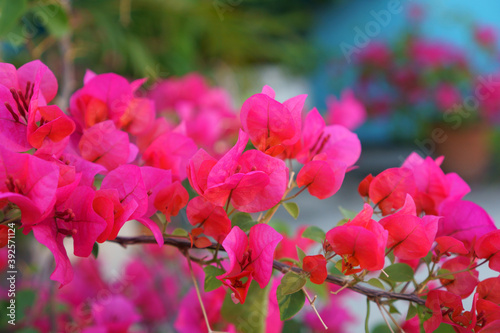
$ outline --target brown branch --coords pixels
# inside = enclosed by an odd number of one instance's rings
[[[348,286],[347,288],[364,295],[373,300],[381,300],[385,299],[402,300],[411,302],[422,305],[425,305],[425,300],[414,294],[399,293],[373,289],[358,285],[351,286]],[[138,244],[150,244],[157,243],[153,236],[139,236],[137,237],[117,237],[111,241],[119,244],[123,246]],[[166,245],[174,246],[180,249],[184,249],[191,248],[191,241],[184,239],[164,237],[164,240]],[[302,269],[285,264],[274,259],[273,268],[283,273],[286,273],[290,271],[300,274],[305,272]],[[328,275],[326,281],[335,285],[344,286],[346,285],[346,281],[338,276]],[[217,244],[213,244],[206,248],[215,250],[217,248]],[[219,250],[226,251],[223,247],[219,245]],[[192,248],[196,248],[194,244]]]

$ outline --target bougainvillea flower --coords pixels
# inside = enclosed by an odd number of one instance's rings
[[[481,330],[482,333],[495,333],[500,331],[500,320],[495,320],[482,327]]]
[[[491,277],[479,282],[477,286],[477,293],[479,294],[479,298],[485,300],[492,302],[500,306],[500,277]]]
[[[103,232],[106,227],[106,222],[101,216],[97,214],[93,208],[93,201],[95,196],[95,192],[92,188],[85,186],[78,186],[68,199],[63,203],[54,208],[53,215],[47,218],[40,223],[27,227],[22,231],[26,234],[32,230],[37,240],[48,248],[53,253],[56,263],[56,267],[51,276],[52,279],[57,281],[64,285],[70,282],[73,276],[73,272],[63,244],[63,240],[65,236],[72,236],[74,245],[74,255],[82,257],[87,257],[91,254],[93,246],[99,235]]]
[[[199,225],[198,228],[202,228],[205,235],[213,237],[220,244],[231,230],[231,221],[222,207],[213,204],[205,198],[201,196],[198,196],[189,201],[186,210],[187,217],[192,226]]]
[[[242,106],[240,116],[242,127],[246,133],[248,133],[250,139],[257,149],[273,156],[276,156],[283,152],[285,146],[293,145],[300,139],[301,133],[301,115],[305,100],[308,95],[299,95],[281,103],[274,99],[274,91],[268,86],[264,86],[262,93],[256,94],[247,99]]]
[[[226,273],[217,277],[222,283],[230,288],[234,293],[233,299],[238,301],[244,304],[250,284],[253,278],[263,289],[268,283],[272,274],[274,250],[283,237],[271,227],[265,224],[257,224],[250,229],[248,237],[238,226],[234,227],[224,240],[222,244],[228,254],[230,263]]]
[[[476,303],[477,322],[474,332],[483,332],[494,333],[499,332],[500,328],[500,306],[496,303],[489,301],[490,300],[481,299],[479,294],[479,298]]]
[[[288,169],[283,161],[256,150],[243,151],[248,140],[248,135],[241,130],[239,138],[235,146],[230,150],[218,161],[201,149],[195,154],[189,163],[188,174],[191,186],[200,194],[216,205],[224,206],[229,200],[236,209],[245,212],[258,212],[266,210],[276,205],[282,198],[287,186],[288,176]]]
[[[122,204],[120,201],[118,190],[114,189],[99,189],[96,193],[93,203],[93,209],[106,221],[107,225],[105,229],[97,239],[97,242],[101,243],[107,240],[111,240],[115,238],[123,225],[136,210],[138,205],[136,201],[131,201],[126,204]]]
[[[66,303],[75,308],[86,302],[90,299],[94,299],[98,297],[99,292],[108,288],[108,286],[101,274],[99,267],[100,262],[91,256],[87,258],[80,258],[73,263],[74,278],[71,283],[60,289],[57,294],[57,298],[64,301]],[[83,314],[75,314],[76,321],[79,321]]]
[[[291,237],[287,235],[283,235],[283,238],[276,249],[275,254],[275,259],[290,258],[298,261],[297,247],[306,253],[309,249],[315,242],[310,239],[302,237],[303,232],[307,229],[307,226],[302,226],[298,228],[294,237]]]
[[[5,225],[0,225],[0,248],[6,247],[8,243],[8,239],[9,227]]]
[[[495,271],[500,272],[500,230],[494,230],[485,234],[478,239],[474,247],[477,257],[482,259],[485,258],[489,258],[489,268]]]
[[[302,267],[304,271],[310,273],[310,281],[316,284],[323,284],[327,277],[327,271],[326,267],[327,261],[323,255],[319,254],[320,255],[308,256],[304,257],[303,262],[303,267]]]
[[[88,161],[105,166],[108,170],[112,170],[126,163],[135,159],[137,151],[129,141],[129,137],[127,133],[117,129],[112,121],[105,121],[98,123],[84,131],[79,143],[80,152],[82,157]]]
[[[428,294],[425,306],[432,311],[432,317],[424,322],[424,328],[426,333],[430,333],[435,331],[441,323],[446,323],[461,329],[466,328],[470,331],[476,324],[476,307],[477,295],[474,299],[471,311],[464,311],[464,310],[460,296],[454,294],[446,291],[436,290],[432,290]]]
[[[239,117],[233,107],[229,92],[219,87],[210,87],[202,76],[194,73],[178,78],[171,78],[157,82],[152,88],[148,96],[154,100],[157,109],[161,115],[167,118],[172,122],[177,124],[181,123],[185,130],[184,134],[195,142],[198,147],[205,150],[214,156],[221,157],[232,145],[240,127]]]
[[[171,184],[165,187],[159,191],[154,201],[154,206],[165,215],[167,221],[171,222],[171,216],[176,216],[179,212],[179,210],[186,206],[189,200],[189,195],[186,189],[182,185],[179,181],[176,181]]]
[[[434,250],[438,256],[445,255],[450,255],[450,253],[454,253],[462,255],[465,255],[469,253],[462,242],[450,236],[442,236],[435,239],[437,245]]]
[[[90,184],[85,184],[81,183],[83,176],[82,172],[77,172],[76,167],[73,165],[63,157],[55,158],[54,156],[46,155],[40,155],[36,155],[37,156],[45,160],[50,162],[58,167],[59,173],[58,183],[56,193],[56,204],[61,203],[67,199],[78,185],[92,185]]]
[[[142,170],[138,166],[126,164],[119,167],[108,174],[103,180],[101,186],[100,191],[109,190],[101,194],[109,200],[108,202],[102,201],[102,205],[109,204],[109,201],[113,203],[114,221],[112,230],[107,237],[107,239],[114,239],[126,221],[135,219],[151,230],[160,247],[163,243],[163,237],[160,229],[153,221],[149,219],[151,210],[149,207],[149,198],[148,193],[156,193],[156,200],[161,190],[155,188],[151,180],[144,182],[143,173],[148,173],[152,170]],[[106,208],[101,207],[101,212],[107,212]]]
[[[0,145],[0,160],[3,167],[0,171],[0,205],[3,206],[7,201],[17,205],[21,211],[21,221],[23,225],[31,225],[45,218],[51,211],[56,201],[56,192],[58,185],[59,175],[59,171],[56,165],[29,154],[21,154],[10,151]]]
[[[343,257],[343,271],[347,274],[355,273],[363,269],[374,271],[383,269],[385,261],[385,250],[388,237],[388,233],[379,223],[372,219],[373,210],[370,205],[365,204],[363,209],[354,219],[343,225],[334,228],[327,232],[326,239],[329,244],[328,249]],[[361,269],[353,269],[359,265]]]
[[[497,41],[498,40],[497,31],[496,27],[489,25],[480,25],[474,27],[474,37],[477,42],[482,46],[488,48],[494,48]]]
[[[32,90],[35,83],[39,84],[41,95],[46,103],[50,102],[57,94],[58,84],[55,76],[49,68],[39,60],[35,60],[25,64],[17,69],[12,64],[6,63],[0,63],[0,84],[5,86],[10,89],[23,92]],[[38,78],[37,78],[40,72],[42,75]]]
[[[468,257],[459,256],[448,260],[441,266],[442,269],[447,270],[452,273],[455,272],[464,271],[453,275],[454,279],[449,279],[441,278],[440,281],[446,288],[450,292],[463,298],[468,297],[474,290],[479,282],[478,277],[479,272],[475,269],[466,270],[475,265],[473,264]]]
[[[360,196],[364,198],[369,196],[369,189],[371,182],[373,179],[374,178],[372,174],[370,174],[364,178],[360,183],[358,187],[358,192],[360,195]]]
[[[182,288],[179,282],[183,282],[185,276],[176,271],[176,274],[172,274],[171,268],[165,264],[165,260],[169,260],[169,264],[179,265],[185,262],[184,258],[179,258],[179,256],[165,256],[165,248],[159,248],[155,246],[145,246],[146,252],[138,255],[125,266],[122,280],[118,284],[118,288],[124,288],[124,294],[129,296],[140,313],[143,319],[151,323],[156,322],[163,322],[167,319],[172,320],[177,317],[179,310],[179,294]],[[144,260],[144,254],[148,255],[151,260]]]
[[[157,209],[154,204],[156,197],[160,191],[171,184],[172,184],[172,174],[170,170],[166,170],[147,166],[140,167],[142,177],[148,197],[148,208],[144,216],[150,217],[156,213]]]
[[[149,97],[154,100],[157,109],[162,112],[173,112],[181,104],[185,104],[198,105],[201,97],[208,93],[209,89],[208,85],[205,81],[204,77],[196,73],[191,73],[179,78],[170,78],[165,80],[159,81],[149,93]]]
[[[307,162],[300,170],[296,179],[298,187],[306,186],[310,194],[320,199],[325,199],[335,194],[340,188],[344,179],[347,167],[345,163],[331,159],[326,159],[326,154],[322,153],[314,157],[312,161]]]
[[[412,171],[407,168],[389,168],[372,179],[369,188],[369,197],[380,209],[383,216],[390,214],[404,206],[406,200],[407,194],[414,197],[416,193],[416,188],[415,179]]]
[[[329,96],[327,100],[327,107],[328,111],[327,119],[327,123],[333,125],[341,125],[350,130],[354,130],[363,124],[368,116],[365,108],[361,102],[356,99],[352,91],[352,90],[347,89],[342,92],[341,99],[337,100],[335,96]]]
[[[448,83],[440,83],[435,89],[435,96],[434,96],[436,104],[439,110],[443,112],[450,112],[454,105],[459,105],[463,98],[463,97],[458,88],[452,84]]]
[[[445,175],[440,166],[443,160],[443,156],[434,160],[428,156],[424,159],[415,153],[411,153],[401,167],[412,170],[417,188],[417,192],[414,198],[417,205],[418,211],[423,211],[428,214],[438,215],[439,207],[443,201],[452,201],[462,199],[466,194],[470,192],[470,188],[464,180],[455,173],[449,173]]]
[[[133,95],[137,89],[144,82],[144,78],[130,83],[123,77],[113,73],[109,73],[97,75],[93,73],[87,73],[83,87],[75,92],[71,97],[70,102],[70,112],[81,130],[91,127],[99,123],[108,120],[112,120],[116,128],[126,130],[133,134],[139,134],[148,130],[154,120],[154,108],[151,101],[141,98],[137,98]]]
[[[13,65],[5,63],[0,63],[0,97],[3,101],[0,106],[0,135],[3,145],[14,151],[21,152],[29,150],[32,146],[28,143],[27,130],[28,121],[32,101],[37,101],[37,105],[44,105],[56,95],[57,91],[57,82],[54,75],[44,64],[37,60],[26,64],[18,69],[17,72]]]
[[[197,148],[193,140],[180,133],[168,132],[161,135],[154,140],[144,152],[142,158],[145,162],[146,165],[164,169],[171,170],[173,179],[183,181],[186,177],[186,167],[190,159],[195,153]]]
[[[91,308],[92,317],[94,321],[94,325],[87,328],[83,329],[82,333],[115,332],[129,332],[130,326],[139,321],[140,321],[141,317],[130,300],[121,295],[113,295],[103,298],[102,296],[92,303]]]
[[[438,227],[438,222],[441,217],[429,215],[420,218],[416,216],[416,206],[411,196],[407,195],[405,203],[401,210],[378,221],[388,232],[388,238],[387,247],[394,249],[394,255],[401,259],[408,260],[417,259],[425,257],[430,250],[434,240]]]
[[[207,327],[204,318],[195,289],[193,287],[184,297],[181,302],[177,317],[174,324],[176,331],[180,333],[203,333],[207,331]],[[226,292],[221,288],[208,292],[202,293],[202,300],[206,307],[206,313],[208,320],[212,327],[222,320],[221,311]]]
[[[303,143],[302,149],[297,156],[297,160],[304,164],[312,159],[319,154],[324,153],[327,159],[345,163],[347,167],[353,166],[359,158],[361,153],[361,145],[357,135],[341,125],[334,125],[326,126],[323,118],[314,107],[308,114],[305,119],[302,133]]]
[[[33,100],[29,107],[29,111],[27,127],[27,138],[30,145],[37,149],[41,148],[44,144],[56,143],[66,139],[68,142],[69,136],[75,131],[75,124],[59,107],[54,105],[46,106],[38,106],[38,100]]]
[[[413,318],[405,320],[401,325],[401,329],[406,333],[420,333],[420,320],[417,314]]]
[[[462,200],[458,200],[454,201],[447,201],[440,206],[439,215],[443,217],[440,221],[437,236],[451,236],[463,242],[466,248],[470,249],[472,244],[479,238],[488,232],[496,230],[495,224],[489,214],[481,207],[473,202]]]

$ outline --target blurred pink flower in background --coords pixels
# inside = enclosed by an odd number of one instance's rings
[[[452,107],[457,104],[461,102],[462,97],[460,92],[454,85],[447,83],[442,83],[436,88],[435,93],[435,98],[437,106],[439,110],[445,112],[449,112]]]
[[[497,33],[495,27],[488,25],[479,25],[474,28],[474,37],[477,42],[482,46],[487,48],[495,46],[497,41]]]
[[[350,130],[354,130],[363,124],[368,116],[365,108],[361,102],[355,98],[354,93],[349,88],[343,91],[339,100],[334,96],[329,96],[327,100],[327,123],[330,124],[341,125]]]

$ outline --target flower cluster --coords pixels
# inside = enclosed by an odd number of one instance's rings
[[[386,117],[391,114],[392,119],[411,119],[413,123],[419,125],[421,130],[428,130],[429,124],[444,123],[456,130],[464,122],[472,123],[482,121],[499,123],[498,107],[500,98],[497,75],[493,78],[490,69],[486,76],[471,59],[481,53],[490,63],[496,63],[499,53],[497,33],[492,26],[475,26],[471,31],[471,40],[477,47],[470,51],[444,41],[425,37],[419,20],[409,20],[406,30],[394,42],[372,41],[357,53],[355,90],[371,117]]]
[[[318,320],[310,325],[314,331],[320,323],[327,327],[320,314],[330,315],[340,302],[334,296],[326,297],[326,307],[319,311],[306,289],[314,288],[326,295],[350,288],[370,296],[384,314],[397,298],[411,301],[409,319],[416,315],[429,333],[445,322],[462,331],[489,332],[499,325],[500,304],[493,290],[498,278],[479,281],[477,267],[486,263],[495,271],[500,271],[500,234],[490,216],[478,205],[463,198],[471,189],[458,174],[442,172],[441,159],[423,158],[413,152],[401,165],[364,178],[357,189],[365,204],[359,212],[344,210],[345,218],[326,232],[315,226],[301,227],[294,237],[278,228],[272,217],[281,206],[298,219],[298,205],[291,201],[306,191],[319,199],[329,198],[339,190],[347,172],[353,169],[361,153],[360,140],[341,122],[351,127],[358,125],[362,108],[348,92],[334,108],[354,111],[352,119],[334,118],[327,123],[315,107],[303,116],[305,94],[279,103],[269,85],[243,103],[240,114],[241,127],[235,144],[218,151],[216,142],[229,142],[234,132],[218,128],[209,138],[197,135],[201,119],[233,123],[236,115],[228,113],[227,98],[223,90],[208,88],[198,75],[165,82],[144,93],[137,92],[144,80],[130,82],[116,74],[86,73],[83,87],[72,95],[68,115],[50,102],[57,93],[57,83],[51,71],[38,60],[16,69],[10,64],[1,64],[0,90],[4,92],[0,154],[2,165],[0,195],[4,226],[15,221],[25,235],[30,233],[53,253],[56,265],[51,277],[63,287],[57,297],[69,307],[71,313],[82,307],[89,310],[88,317],[69,319],[63,313],[56,321],[88,331],[128,331],[131,327],[157,325],[172,319],[172,308],[180,307],[174,326],[181,332],[195,332],[211,326],[233,332],[263,331],[280,332],[284,321],[294,316],[308,300]],[[126,267],[122,288],[104,281],[93,263],[80,263],[73,267],[62,241],[71,237],[76,257],[89,257],[105,240],[125,244],[156,241],[160,247],[166,242],[179,248],[186,261],[155,247],[148,249],[143,258],[157,258],[150,268],[146,260],[135,260]],[[123,226],[135,219],[153,234],[150,238],[128,239],[119,235]],[[185,285],[182,276],[190,274],[195,288],[180,297],[177,286]],[[474,294],[473,310],[465,312],[460,300]],[[346,314],[343,321],[326,321],[340,331],[351,317]],[[327,289],[325,280],[343,286],[338,290]],[[179,126],[172,125],[172,109],[180,118]],[[206,257],[193,256],[194,249],[205,249]],[[114,290],[105,300],[98,295],[101,290]],[[8,228],[0,228],[2,245]],[[173,272],[161,263],[177,264]],[[273,267],[286,274],[273,277]],[[205,292],[201,295],[198,284],[203,280]],[[197,300],[200,306],[193,315],[193,303]],[[39,326],[49,325],[42,315]],[[309,315],[303,323],[313,322]]]

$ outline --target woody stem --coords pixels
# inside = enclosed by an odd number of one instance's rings
[[[316,308],[314,302],[316,298],[312,299],[311,298],[304,287],[302,287],[302,289],[312,308],[316,315],[319,319],[326,331],[328,328],[326,324],[324,322]]]
[[[422,305],[425,305],[425,300],[419,297],[415,294],[411,294],[392,292],[369,288],[358,284],[349,286],[347,288],[364,295],[372,298],[387,299],[395,299],[407,301]],[[123,246],[138,244],[152,244],[157,242],[153,236],[147,236],[125,237],[119,236],[109,242],[119,243]],[[164,243],[171,246],[174,246],[180,249],[185,249],[196,248],[196,246],[192,246],[189,240],[177,238],[164,237]],[[293,267],[274,259],[273,264],[273,268],[285,274],[291,270],[298,274],[306,274],[303,270],[297,267]],[[343,286],[345,285],[345,279],[334,275],[328,275],[325,281],[336,285]],[[206,249],[216,249],[217,245],[215,243],[205,248]],[[220,245],[219,251],[225,251],[224,247]]]

